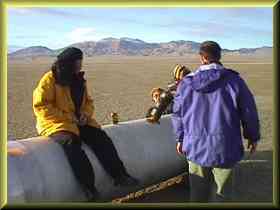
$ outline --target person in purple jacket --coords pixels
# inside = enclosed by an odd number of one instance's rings
[[[232,176],[234,166],[243,158],[244,150],[242,139],[241,125],[243,129],[243,137],[248,140],[248,148],[250,153],[255,153],[259,139],[260,141],[260,130],[258,114],[254,98],[251,92],[245,82],[237,72],[230,69],[225,68],[220,61],[221,57],[221,48],[218,43],[211,41],[206,41],[201,44],[199,53],[202,65],[195,71],[187,75],[178,86],[174,100],[172,119],[172,123],[177,142],[177,151],[186,156],[189,164],[190,198],[191,202],[230,201],[232,198]]]

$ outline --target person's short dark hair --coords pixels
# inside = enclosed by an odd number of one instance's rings
[[[221,58],[221,50],[222,50],[218,43],[217,43],[213,41],[206,41],[202,43],[201,42],[199,53],[201,55],[203,55],[207,57],[209,61],[219,61]]]

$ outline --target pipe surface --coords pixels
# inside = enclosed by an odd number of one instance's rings
[[[139,186],[121,187],[117,187],[113,185],[113,181],[109,175],[107,175],[93,152],[84,143],[82,146],[90,160],[95,172],[95,185],[100,194],[99,199],[103,201],[110,201],[115,198],[119,198],[128,194],[160,182],[183,173],[186,169],[186,163],[184,158],[176,153],[176,146],[175,137],[173,134],[170,115],[161,117],[160,125],[147,123],[145,119],[123,122],[116,125],[109,125],[102,127],[111,138],[116,149],[128,172],[140,181]],[[8,149],[17,148],[26,150],[26,153],[21,155],[8,155],[8,204],[32,202],[45,202],[86,201],[86,197],[79,184],[75,178],[61,146],[46,137],[36,137],[27,139],[15,141],[8,141]]]

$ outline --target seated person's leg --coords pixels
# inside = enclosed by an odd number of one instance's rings
[[[91,199],[93,198],[91,197],[96,195],[96,189],[94,183],[95,178],[93,169],[91,164],[87,156],[81,147],[81,141],[79,137],[72,133],[63,131],[64,132],[57,132],[51,135],[50,138],[61,145],[72,168],[74,175],[82,186],[85,191]],[[91,195],[88,194],[89,192]]]
[[[127,172],[122,161],[120,159],[116,149],[110,138],[106,133],[104,130],[97,128],[89,126],[84,126],[80,127],[80,133],[81,137],[86,144],[91,148],[101,163],[107,173],[117,182],[124,182],[129,180],[126,179],[131,178],[129,181],[132,184],[136,184],[137,181],[132,178]],[[118,180],[121,179],[123,180]]]

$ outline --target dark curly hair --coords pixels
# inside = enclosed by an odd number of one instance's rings
[[[73,47],[69,47],[71,48],[67,48],[60,53],[57,57],[57,59],[52,65],[51,69],[54,75],[56,83],[65,86],[70,85],[72,80],[75,69],[75,64],[76,60],[81,60],[83,57],[83,53],[80,49]]]

